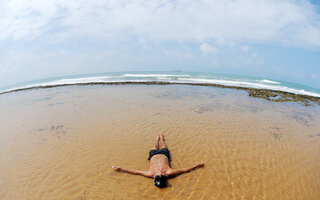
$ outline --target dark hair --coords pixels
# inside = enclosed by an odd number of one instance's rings
[[[166,186],[167,182],[167,177],[162,175],[161,176],[157,175],[154,180],[156,186],[160,188],[164,188]]]

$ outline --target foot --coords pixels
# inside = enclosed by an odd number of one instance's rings
[[[163,134],[160,134],[160,139],[164,141],[165,141],[164,136]]]

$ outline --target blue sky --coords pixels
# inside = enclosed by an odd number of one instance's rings
[[[116,71],[160,71],[175,70],[225,73],[255,76],[304,84],[320,89],[320,1],[294,0],[177,0],[150,1],[146,0],[109,0],[103,1],[93,0],[89,1],[75,0],[64,1],[60,0],[14,0],[12,1],[0,1],[0,88],[9,86],[21,82],[50,77],[80,74]]]

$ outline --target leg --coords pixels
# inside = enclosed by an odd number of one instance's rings
[[[158,150],[159,148],[159,146],[160,134],[157,134],[156,139],[156,141],[152,148],[152,150]]]
[[[159,143],[160,149],[165,148],[167,148],[167,146],[164,141],[164,136],[162,133],[160,136],[160,139]]]

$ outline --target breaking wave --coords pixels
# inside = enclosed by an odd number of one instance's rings
[[[287,92],[295,94],[306,95],[316,97],[320,97],[320,92],[316,89],[292,83],[283,82],[271,80],[246,77],[231,75],[226,75],[202,73],[153,73],[144,73],[113,73],[97,75],[83,75],[80,77],[75,76],[71,77],[66,77],[51,79],[36,81],[9,88],[0,92],[0,93],[6,93],[13,91],[42,87],[51,87],[65,85],[88,84],[93,83],[97,84],[110,83],[140,82],[144,83],[153,82],[160,82],[175,84],[173,83],[196,84],[212,84],[224,86],[263,89]]]

